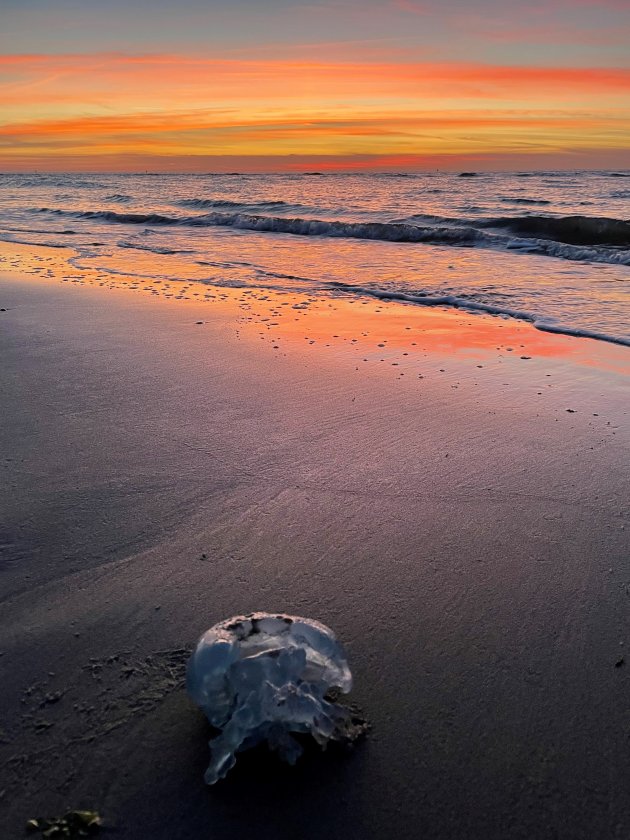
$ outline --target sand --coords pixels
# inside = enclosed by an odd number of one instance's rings
[[[96,808],[118,838],[361,838],[613,839],[630,837],[630,448],[628,350],[588,340],[550,336],[507,320],[394,304],[304,303],[284,296],[248,300],[242,291],[188,301],[26,273],[23,249],[0,278],[1,522],[0,700],[1,732],[0,837],[19,837],[27,818],[59,814],[67,808]],[[355,679],[353,698],[372,720],[372,733],[350,752],[309,753],[291,770],[263,754],[244,756],[227,780],[208,790],[201,780],[207,760],[207,726],[182,689],[184,661],[200,633],[220,618],[257,609],[303,614],[327,622],[346,644]]]

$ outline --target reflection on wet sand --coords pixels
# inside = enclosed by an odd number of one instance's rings
[[[160,257],[143,253],[129,258],[127,273],[111,274],[92,269],[78,270],[67,262],[74,256],[72,250],[9,244],[0,247],[0,269],[37,277],[45,281],[103,288],[116,293],[142,292],[165,304],[205,303],[220,307],[234,316],[237,334],[242,340],[267,342],[275,352],[299,352],[317,346],[318,350],[349,353],[361,365],[372,363],[394,367],[396,376],[425,377],[433,355],[450,355],[475,362],[478,370],[518,361],[524,364],[539,359],[566,359],[581,366],[630,374],[630,361],[625,348],[596,341],[542,332],[527,324],[508,317],[483,315],[439,307],[428,308],[395,301],[383,301],[346,295],[342,292],[313,293],[244,287],[211,286],[192,279],[183,281],[154,279],[161,268]],[[444,373],[439,367],[432,372]]]

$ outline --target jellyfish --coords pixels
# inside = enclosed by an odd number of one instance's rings
[[[343,647],[329,628],[317,621],[295,616],[258,612],[225,620],[208,629],[200,639],[189,661],[187,671],[187,690],[193,700],[202,710],[217,733],[209,741],[211,756],[204,778],[210,786],[225,776],[236,762],[236,754],[264,742],[284,760],[293,765],[302,752],[302,746],[294,735],[310,735],[323,749],[331,741],[353,741],[366,726],[352,715],[351,710],[337,701],[351,690],[352,678]]]

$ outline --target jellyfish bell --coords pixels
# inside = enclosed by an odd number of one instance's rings
[[[225,620],[211,627],[200,639],[188,663],[187,688],[189,695],[205,714],[211,725],[220,732],[210,740],[211,760],[204,777],[207,784],[212,784],[224,777],[234,765],[237,753],[265,741],[282,758],[293,765],[303,750],[292,734],[309,734],[323,748],[331,740],[345,740],[351,725],[349,709],[333,700],[331,694],[347,694],[352,686],[352,678],[343,647],[330,629],[320,622],[300,617],[258,612]]]

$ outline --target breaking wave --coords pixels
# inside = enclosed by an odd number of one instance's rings
[[[487,219],[480,224],[485,228],[504,228],[518,234],[525,234],[575,245],[594,246],[609,246],[630,247],[630,221],[613,218],[575,215],[561,217],[541,215],[529,215],[518,217],[503,217]]]
[[[217,211],[191,216],[172,216],[159,213],[122,213],[108,210],[72,211],[43,208],[39,211],[83,219],[101,220],[112,223],[160,226],[225,227],[259,232],[324,237],[361,239],[403,243],[420,243],[447,246],[496,248],[537,254],[575,261],[589,261],[630,266],[630,222],[608,217],[525,215],[473,220],[418,216],[412,218],[429,222],[423,225],[404,220],[388,222],[357,222]],[[503,235],[494,231],[507,231],[517,237]]]

